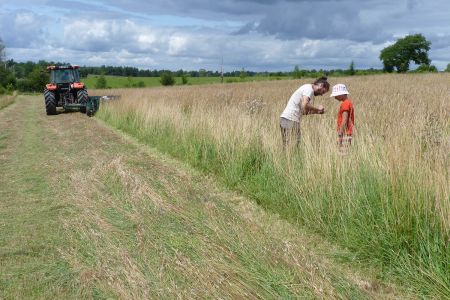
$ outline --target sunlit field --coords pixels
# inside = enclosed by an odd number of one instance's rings
[[[114,88],[147,87],[157,87],[161,86],[160,77],[135,77],[113,76],[105,76],[108,88]],[[230,83],[248,81],[277,80],[283,79],[283,77],[275,76],[271,77],[267,76],[248,76],[244,78],[236,77],[223,77],[223,83]],[[221,77],[187,77],[187,81],[186,85],[196,85],[217,83],[221,83],[222,81]],[[86,84],[88,88],[95,88],[97,81],[100,76],[96,75],[90,75],[87,77],[80,80]],[[181,77],[175,77],[175,85],[183,85]]]
[[[97,117],[166,153],[189,163],[208,174],[213,174],[229,187],[243,192],[265,208],[354,252],[356,256],[339,258],[379,267],[388,278],[394,278],[422,295],[450,296],[450,186],[449,182],[450,112],[450,74],[404,75],[395,74],[374,76],[330,78],[330,84],[345,83],[350,91],[355,110],[354,144],[344,156],[336,148],[336,119],[339,103],[328,95],[316,97],[315,104],[324,104],[326,114],[306,116],[302,121],[302,141],[299,148],[283,150],[278,122],[279,116],[291,94],[299,86],[314,79],[133,89],[109,90],[107,94],[122,94],[122,99],[102,104]],[[102,95],[104,91],[90,89],[90,95]]]

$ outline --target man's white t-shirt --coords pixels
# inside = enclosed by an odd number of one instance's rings
[[[280,117],[296,122],[300,122],[301,116],[301,103],[303,96],[307,96],[310,100],[309,102],[312,103],[314,99],[314,92],[312,84],[304,84],[293,93],[288,102],[286,107],[282,113]]]

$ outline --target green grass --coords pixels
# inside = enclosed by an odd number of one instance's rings
[[[108,88],[118,88],[135,87],[139,82],[143,82],[146,87],[154,87],[161,86],[160,77],[135,77],[113,76],[105,76],[107,83]],[[289,77],[280,77],[248,76],[244,79],[237,77],[224,77],[223,81],[224,83],[239,82],[258,81],[271,80],[292,79]],[[221,77],[188,77],[188,85],[210,84],[215,83],[221,83]],[[82,82],[86,84],[88,88],[95,88],[97,80],[100,75],[90,75],[86,78],[82,78]],[[182,85],[181,77],[176,77],[176,81],[175,85]]]
[[[218,145],[210,135],[199,127],[179,133],[169,120],[165,123],[148,121],[144,126],[142,120],[134,113],[111,114],[106,107],[99,112],[98,116],[113,126],[128,133],[166,153],[188,162],[202,171],[219,176],[227,185],[248,195],[265,208],[278,214],[294,223],[305,225],[356,253],[355,260],[380,267],[383,271],[381,276],[398,280],[423,297],[434,296],[440,298],[450,297],[450,260],[449,237],[441,226],[438,212],[426,203],[435,203],[433,189],[420,185],[417,174],[399,173],[394,185],[388,176],[368,161],[358,161],[357,173],[345,173],[335,176],[334,180],[323,185],[312,185],[300,178],[293,187],[276,168],[272,157],[263,151],[257,140],[250,141],[244,146],[225,141]],[[294,163],[301,167],[303,158],[300,154]],[[354,188],[347,192],[341,187],[350,185]],[[299,186],[303,187],[303,192],[300,196],[297,191]]]
[[[47,163],[45,154],[37,157],[34,153],[49,153],[49,148],[44,144],[39,126],[35,126],[34,117],[36,110],[35,105],[33,109],[23,111],[24,115],[14,121],[20,124],[21,139],[12,141],[11,137],[16,136],[14,132],[2,133],[2,150],[14,149],[10,164],[0,163],[0,171],[2,175],[0,181],[0,217],[1,221],[0,232],[0,256],[2,273],[0,277],[0,298],[9,295],[5,298],[27,298],[37,294],[45,298],[51,298],[61,294],[71,295],[76,285],[73,272],[65,260],[61,258],[57,250],[64,245],[64,237],[57,220],[61,214],[70,214],[68,205],[55,203],[54,199],[59,196],[50,187],[51,176],[42,170],[42,165]],[[1,130],[10,129],[5,127]]]
[[[132,142],[97,124],[95,120],[77,112],[46,116],[39,97],[23,99],[23,107],[13,106],[10,110],[1,112],[0,125],[0,140],[3,146],[0,153],[0,299],[117,299],[228,298],[303,298],[307,299],[322,298],[366,299],[379,292],[361,288],[358,281],[360,277],[328,262],[326,258],[318,258],[321,253],[334,253],[334,249],[317,239],[304,236],[293,227],[278,218],[259,209],[237,195],[220,189],[203,176],[178,163],[168,163],[162,155],[152,156],[147,148]],[[196,147],[189,150],[200,168],[209,172],[221,172],[223,166],[215,161],[221,150],[193,132]],[[252,178],[266,162],[259,160],[251,148],[234,167],[234,173],[244,178]],[[170,134],[171,128],[167,127],[156,133],[162,135]],[[129,123],[138,130],[131,116],[122,127]],[[177,151],[186,150],[188,145],[184,142]],[[167,138],[167,150],[174,144]],[[151,138],[146,132],[141,138]],[[240,162],[248,167],[241,169]],[[171,139],[177,137],[172,131]]]

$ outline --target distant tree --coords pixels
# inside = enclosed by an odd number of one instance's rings
[[[5,46],[1,38],[0,39],[0,87],[4,88],[8,87],[8,89],[14,88],[16,84],[16,80],[14,75],[11,71],[9,67],[7,60],[6,62]]]
[[[162,73],[160,79],[160,83],[164,86],[171,86],[175,84],[175,79],[171,71],[166,71]]]
[[[298,65],[295,65],[292,76],[293,76],[294,79],[300,79],[302,77],[302,73],[299,68]]]
[[[413,61],[417,64],[421,64],[430,65],[430,60],[428,57],[428,52],[430,48],[431,42],[427,41],[423,35],[419,34],[409,35],[403,38],[398,39],[396,43],[383,49],[380,54],[379,58],[383,61],[384,70],[388,72],[393,72],[395,67],[398,73],[408,71],[410,62]]]
[[[175,73],[176,78],[177,77],[181,77],[184,73],[184,72],[181,68],[179,71],[178,69]]]
[[[240,72],[240,75],[239,76],[241,80],[245,80],[247,76],[247,73],[243,67]]]
[[[107,81],[104,75],[102,75],[104,74],[100,75],[97,79],[95,86],[95,88],[99,89],[103,89],[107,88]]]
[[[445,71],[446,72],[450,72],[450,63],[449,63],[446,68]]]
[[[348,74],[351,76],[355,75],[356,72],[354,68],[354,61],[351,61],[348,71]]]
[[[197,72],[199,72],[199,77],[206,77],[207,75],[207,71],[205,69],[201,69]]]
[[[7,68],[6,68],[2,65],[0,65],[0,86],[4,87],[11,86],[15,87],[16,85],[16,79],[13,73]]]
[[[31,91],[40,92],[42,92],[44,89],[49,80],[49,75],[42,66],[38,65],[36,65],[33,69],[31,73],[29,73],[26,79],[27,79],[28,83],[27,85]]]

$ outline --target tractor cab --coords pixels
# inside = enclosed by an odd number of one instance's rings
[[[60,83],[67,83],[80,82],[80,75],[78,70],[78,66],[49,66],[51,67],[46,68],[50,70],[50,82],[55,84]]]

